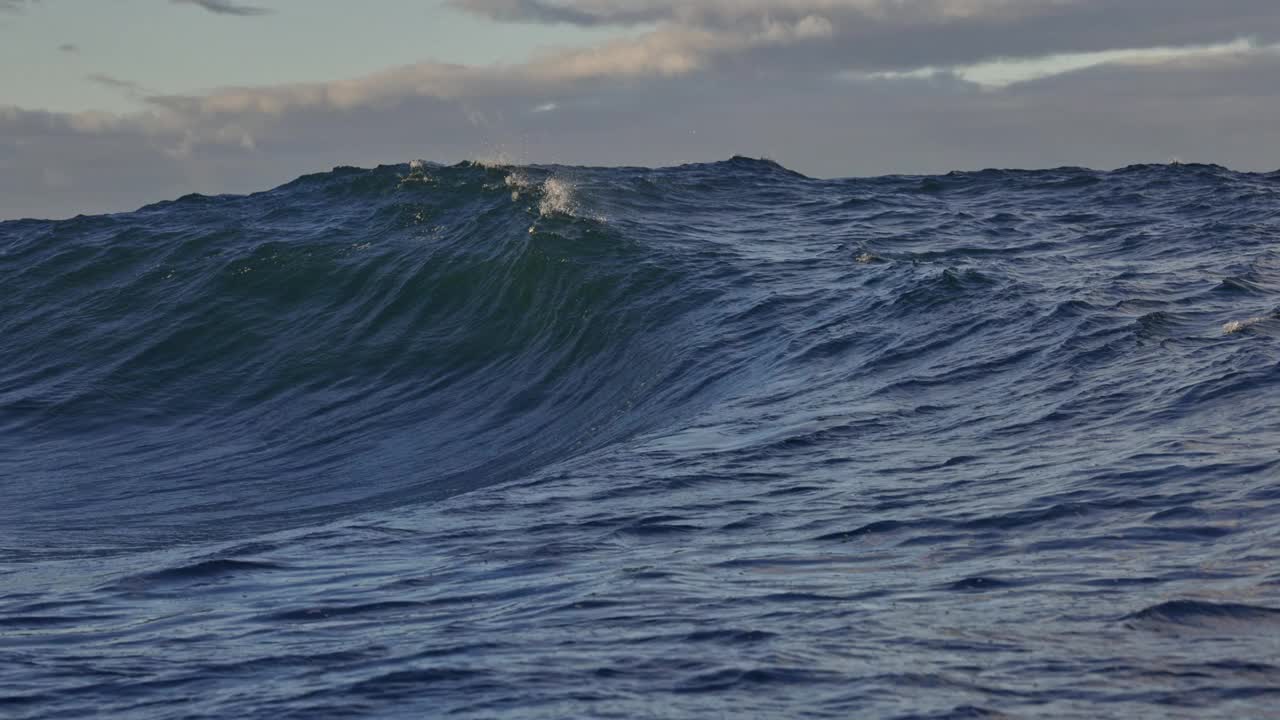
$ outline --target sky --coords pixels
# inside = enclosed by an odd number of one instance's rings
[[[802,173],[828,177],[1012,167],[1090,166],[1103,169],[1144,162],[1212,162],[1243,170],[1271,171],[1280,163],[1280,11],[1272,0],[358,0],[0,0],[0,219],[122,211],[189,193],[252,192],[334,166],[497,158],[512,162],[655,166],[723,159],[736,154],[768,157]]]

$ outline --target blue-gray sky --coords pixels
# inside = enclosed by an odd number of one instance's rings
[[[724,158],[734,154],[767,155],[799,171],[828,176],[1072,164],[1104,167],[1182,159],[1256,170],[1280,168],[1280,17],[1272,0],[505,0],[0,0],[0,218],[123,210],[189,192],[253,191],[337,164],[369,165],[421,158],[446,162],[497,155],[519,162],[656,165]]]
[[[389,67],[429,60],[471,64],[520,61],[542,48],[597,42],[617,34],[617,30],[499,24],[448,7],[443,0],[271,0],[256,5],[246,2],[210,4],[214,9],[257,10],[258,14],[242,15],[207,10],[197,3],[179,3],[168,0],[39,0],[9,4],[11,11],[23,5],[23,14],[0,15],[0,104],[72,112],[92,109],[122,112],[139,109],[133,98],[93,79],[95,75],[125,79],[152,93],[174,94],[198,92],[231,85],[272,85],[294,82],[319,82],[369,74]]]

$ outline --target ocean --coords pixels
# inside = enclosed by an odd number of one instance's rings
[[[425,163],[331,170],[248,196],[188,196],[121,214],[0,223],[0,715],[9,718],[720,718],[1264,718],[1280,710],[1280,177],[1191,164],[814,180],[770,161],[740,158],[661,169]]]

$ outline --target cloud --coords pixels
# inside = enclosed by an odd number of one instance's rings
[[[155,94],[137,82],[118,78],[104,73],[92,73],[85,76],[86,81],[117,92],[130,99],[138,102],[147,103]],[[149,117],[153,120],[150,124],[154,127],[156,115],[115,116],[123,122],[133,121],[137,122],[144,118]],[[181,125],[183,121],[176,117],[169,117],[170,124]]]
[[[644,2],[634,3],[630,10],[626,5],[610,3],[555,3],[542,0],[450,0],[450,4],[464,10],[499,21],[514,22],[530,22],[552,24],[568,24],[584,26],[615,25],[629,25],[655,22],[670,14]]]
[[[254,6],[242,5],[226,0],[169,0],[175,4],[189,4],[198,6],[210,12],[217,14],[244,16],[250,16],[270,14],[271,10]]]
[[[1271,0],[1067,0],[449,0],[452,6],[496,21],[571,24],[585,26],[656,26],[648,32],[661,35],[693,37],[750,32],[768,24],[795,24],[806,18],[821,19],[832,31],[823,38],[807,38],[809,47],[795,58],[816,67],[841,66],[847,69],[896,70],[978,63],[985,60],[1150,47],[1216,44],[1250,36],[1262,44],[1280,41],[1280,16]]]
[[[757,49],[783,46],[800,40],[829,36],[831,29],[821,18],[805,17],[794,23],[772,22],[742,32],[713,34],[695,30],[655,33],[610,42],[596,48],[546,53],[523,64],[482,67],[420,62],[349,80],[264,87],[227,87],[202,95],[149,97],[148,102],[158,109],[187,116],[222,116],[241,113],[277,117],[290,110],[314,108],[346,109],[363,106],[395,104],[407,98],[424,97],[455,99],[474,97],[524,97],[544,95],[557,88],[582,89],[582,83],[609,83],[627,79],[682,76],[704,68],[714,57]]]
[[[140,85],[132,81],[122,80],[106,74],[98,73],[94,73],[86,76],[89,81],[112,89],[121,90],[134,95],[143,95],[147,93]]]
[[[58,51],[69,54],[80,54],[80,49],[78,45],[70,43],[64,43],[58,47]]]

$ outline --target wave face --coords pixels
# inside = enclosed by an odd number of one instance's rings
[[[665,169],[415,164],[331,171],[250,196],[189,196],[120,215],[0,223],[0,704],[8,716],[222,717],[453,714],[465,717],[707,716],[922,717],[1258,716],[1278,701],[1280,592],[1280,178],[1192,164],[817,181],[768,161],[737,159]]]

